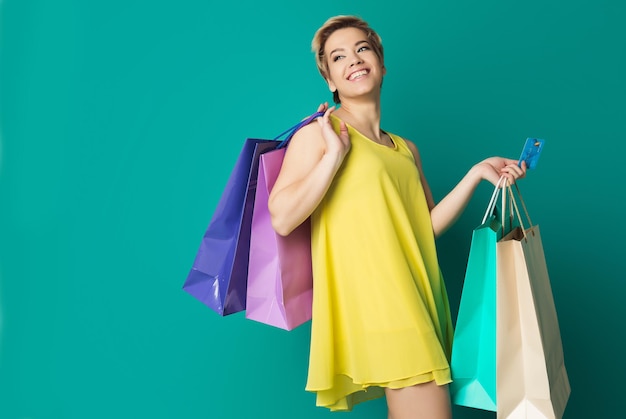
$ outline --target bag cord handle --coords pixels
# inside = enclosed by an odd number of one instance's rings
[[[506,192],[502,196],[502,201],[503,211],[502,216],[503,236],[504,234],[504,230],[506,211],[506,196],[508,193],[511,209],[508,211],[510,212],[509,219],[509,231],[512,231],[513,222],[512,220],[515,213],[520,224],[520,227],[525,238],[526,238],[526,231],[516,200],[510,183],[507,178],[505,182]]]
[[[522,219],[522,214],[517,204],[517,200],[519,199],[521,205],[525,216],[529,224],[528,226],[529,228],[533,225],[531,220],[520,190],[516,183],[514,184],[517,191],[517,195],[518,199],[516,199],[511,186],[507,180],[507,191],[510,197],[511,206],[512,208],[510,217],[513,218],[513,212],[517,213],[517,217],[520,224],[521,229],[525,239],[527,238],[526,229],[524,223]],[[504,223],[504,215],[505,211],[503,211],[503,225]],[[503,197],[503,206],[504,204],[504,195]],[[534,232],[531,233],[534,235]]]
[[[324,115],[324,112],[316,112],[290,128],[280,134],[273,139],[278,140],[285,135],[288,134],[286,138],[277,146],[277,150],[278,149],[285,147],[291,139],[296,132],[301,128],[309,124],[315,119]]]
[[[516,182],[514,185],[516,189],[518,198],[523,210],[527,220],[528,220],[529,226],[529,227],[533,225],[533,224],[530,218],[529,213],[526,206],[520,190]]]
[[[489,216],[493,215],[496,204],[497,199],[499,195],[503,182],[506,178],[502,175],[496,184],[490,200],[487,209],[483,218],[481,224],[484,224]]]
[[[504,231],[506,210],[506,196],[508,193],[510,200],[510,206],[514,209],[511,213],[511,219],[513,216],[513,212],[516,214],[525,238],[526,236],[526,231],[517,202],[510,183],[503,175],[496,184],[488,205],[487,209],[481,223],[484,224],[489,216],[493,215],[500,192],[503,188],[507,190],[502,195],[502,221],[503,235]],[[529,227],[533,225],[526,206],[517,183],[514,183],[518,198],[524,212],[525,217],[529,224]]]

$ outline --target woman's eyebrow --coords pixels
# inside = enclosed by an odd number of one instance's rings
[[[344,51],[344,48],[337,48],[333,50],[328,54],[331,55],[335,53],[335,52]]]
[[[355,47],[361,44],[366,43],[364,44],[368,44],[370,43],[366,40],[360,40],[355,43]],[[333,50],[329,53],[329,56],[336,52],[342,51],[345,49],[343,48],[337,48]]]

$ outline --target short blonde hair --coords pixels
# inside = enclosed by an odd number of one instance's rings
[[[366,36],[375,54],[376,54],[382,65],[384,65],[384,52],[381,37],[371,28],[367,22],[356,16],[342,15],[329,18],[316,32],[311,43],[312,50],[315,54],[315,58],[318,70],[324,79],[328,81],[329,75],[329,70],[324,48],[327,40],[336,30],[347,28],[356,28],[362,30]],[[333,94],[333,99],[335,103],[340,103],[339,95],[336,90]]]

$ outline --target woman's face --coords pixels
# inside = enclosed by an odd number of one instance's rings
[[[333,32],[327,40],[324,48],[329,69],[327,82],[331,91],[338,91],[343,99],[371,93],[379,93],[385,69],[371,46],[365,33],[357,28],[344,28]]]

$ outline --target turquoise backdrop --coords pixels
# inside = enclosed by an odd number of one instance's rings
[[[621,322],[626,316],[623,202],[626,128],[626,3],[620,0],[432,1],[415,0],[306,2],[287,1],[137,0],[5,0],[0,2],[0,419],[217,418],[385,418],[383,399],[360,405],[350,414],[331,414],[315,406],[314,395],[305,392],[310,324],[288,332],[246,320],[241,313],[222,318],[180,290],[229,173],[245,137],[273,137],[332,98],[316,69],[309,45],[314,31],[332,14],[359,14],[384,37],[387,72],[383,93],[383,127],[419,144],[426,173],[437,200],[444,196],[472,164],[489,155],[518,156],[526,136],[545,138],[546,146],[537,169],[520,183],[534,222],[540,224],[558,312],[572,391],[566,419],[622,417],[626,339]],[[479,223],[492,187],[484,183],[457,224],[438,243],[453,310],[456,314],[472,230]],[[494,418],[492,413],[455,407],[457,418]]]

